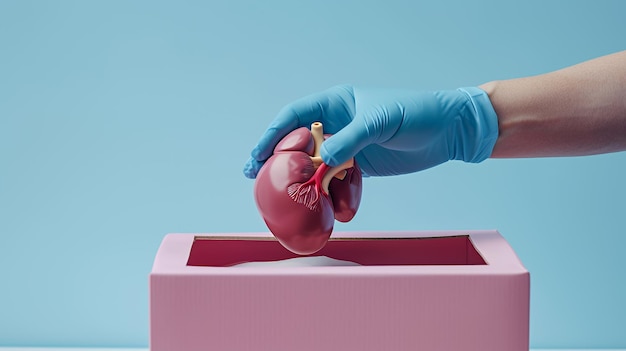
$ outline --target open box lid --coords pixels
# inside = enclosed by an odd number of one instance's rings
[[[471,242],[467,234],[457,236],[431,237],[417,238],[413,237],[341,238],[333,238],[319,251],[309,256],[320,256],[342,261],[347,261],[367,266],[394,265],[473,265],[486,264]],[[188,266],[200,266],[227,267],[243,263],[258,262],[274,262],[303,257],[287,250],[277,241],[269,238],[233,237],[217,236],[196,236],[192,245],[187,263]]]
[[[313,256],[326,256],[334,259],[354,262],[372,269],[387,271],[392,267],[397,272],[411,271],[424,273],[426,268],[431,273],[435,271],[451,273],[528,273],[514,252],[497,230],[483,231],[344,232],[336,232],[324,248]],[[246,269],[229,267],[237,264],[247,262],[265,262],[283,260],[299,257],[285,249],[268,233],[217,233],[215,234],[168,234],[164,239],[155,259],[152,273],[194,273],[228,269],[230,272]],[[331,268],[356,269],[364,267],[305,267],[325,269]],[[287,269],[290,267],[268,268],[269,270]]]

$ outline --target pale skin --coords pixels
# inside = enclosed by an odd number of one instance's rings
[[[592,155],[626,150],[626,51],[601,57],[546,74],[523,78],[489,82],[480,86],[489,96],[499,119],[499,136],[491,156],[495,158],[509,158]]]

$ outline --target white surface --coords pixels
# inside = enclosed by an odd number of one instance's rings
[[[300,257],[276,261],[264,262],[247,262],[232,266],[234,267],[311,267],[334,266],[360,266],[360,264],[350,261],[334,259],[326,256],[314,256],[310,257]]]

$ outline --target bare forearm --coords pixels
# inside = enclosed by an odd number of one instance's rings
[[[528,157],[588,155],[626,150],[626,51],[618,53],[602,57],[560,70],[538,76],[516,79],[490,82],[481,86],[488,94],[498,116],[499,124],[499,136],[491,157]]]

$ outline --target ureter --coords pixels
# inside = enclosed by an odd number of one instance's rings
[[[320,152],[321,146],[324,141],[324,137],[323,126],[321,122],[314,122],[311,126],[311,132],[314,142],[314,148],[313,157],[321,157]]]
[[[327,171],[322,179],[321,185],[324,192],[327,194],[329,193],[329,185],[331,180],[336,177],[342,180],[346,174],[345,170],[350,168],[354,166],[354,159],[350,159],[337,167],[332,167]]]
[[[314,142],[314,149],[313,156],[311,157],[315,170],[323,163],[320,152],[321,146],[325,139],[324,137],[323,124],[320,122],[314,122],[311,126],[311,132]],[[331,174],[328,178],[327,184],[324,188],[327,193],[328,184],[333,177],[343,180],[346,175],[345,169],[352,167],[355,162],[351,159],[343,164],[336,167],[331,168],[326,175]],[[351,164],[348,166],[344,166],[349,163]]]

